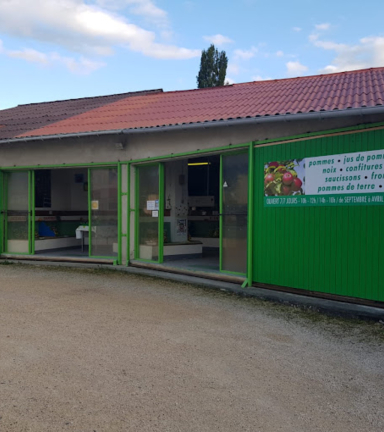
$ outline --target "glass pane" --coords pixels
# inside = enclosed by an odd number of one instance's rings
[[[29,244],[28,239],[29,235],[28,206],[28,172],[14,172],[8,173],[7,190],[7,195],[8,199],[7,206],[7,243],[6,248],[9,253],[29,253]]]
[[[117,191],[118,185],[118,180],[117,168],[104,168],[100,169],[91,169],[91,256],[113,257],[118,255],[118,195]]]
[[[223,225],[223,245],[222,256],[223,270],[240,273],[246,273],[247,267],[247,215],[229,215],[222,217]]]
[[[223,237],[222,264],[222,270],[241,273],[246,273],[247,269],[247,233],[248,179],[248,153],[242,153],[234,155],[223,155],[222,159],[223,179],[223,214],[222,219],[223,229],[222,233]]]
[[[138,243],[139,247],[138,258],[158,261],[158,232],[159,196],[159,168],[157,164],[156,166],[138,167],[139,190],[138,203],[139,218]]]

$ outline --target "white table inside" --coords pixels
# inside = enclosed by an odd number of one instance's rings
[[[84,250],[84,243],[85,233],[88,233],[89,236],[89,226],[84,225],[80,225],[76,230],[76,239],[80,239],[82,240],[81,244],[82,248],[82,253]]]

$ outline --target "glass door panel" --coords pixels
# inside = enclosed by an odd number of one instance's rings
[[[136,215],[136,258],[154,261],[159,261],[159,216],[160,212],[159,197],[159,187],[160,183],[159,176],[159,165],[141,166],[137,167],[137,175],[136,179],[137,185],[137,197],[136,206],[137,210]]]
[[[236,154],[224,154],[221,158],[222,168],[221,185],[222,189],[221,216],[221,270],[223,271],[246,274],[247,268],[247,225],[248,203],[248,153],[240,153]]]
[[[6,198],[5,203],[6,207],[5,216],[5,251],[9,253],[15,253],[28,254],[30,251],[30,244],[29,240],[30,234],[30,220],[29,215],[30,211],[29,204],[29,172],[10,172],[6,174],[5,190]]]
[[[94,168],[90,169],[90,190],[89,194],[90,202],[90,219],[89,223],[90,227],[90,256],[99,257],[114,257],[118,255],[118,171],[116,167],[111,168]]]

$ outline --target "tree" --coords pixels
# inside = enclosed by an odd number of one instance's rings
[[[213,43],[208,49],[202,51],[200,67],[199,73],[197,79],[198,88],[203,88],[221,86],[225,85],[225,79],[228,61],[225,51],[220,52],[216,49]]]

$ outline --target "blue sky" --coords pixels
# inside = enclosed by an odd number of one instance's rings
[[[59,0],[0,0],[0,109],[25,103],[82,97],[160,88],[166,91],[196,88],[196,77],[199,67],[201,50],[207,48],[212,41],[218,48],[226,51],[229,59],[227,78],[230,83],[328,73],[369,67],[384,66],[384,29],[382,23],[384,0],[284,0],[267,1],[263,0]]]

